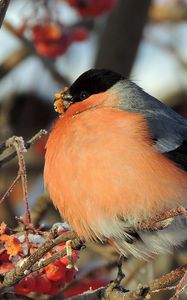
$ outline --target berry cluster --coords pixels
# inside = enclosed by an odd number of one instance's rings
[[[84,27],[77,24],[75,24],[72,26],[68,26],[64,25],[59,16],[54,16],[54,12],[49,8],[46,10],[45,2],[43,2],[43,7],[44,17],[38,16],[37,15],[33,24],[33,17],[28,17],[18,29],[18,32],[20,36],[28,37],[33,42],[36,49],[39,54],[48,57],[55,59],[64,54],[72,43],[77,42],[81,42],[87,39],[89,36],[90,31]],[[118,0],[63,0],[71,7],[76,10],[78,14],[82,17],[95,17],[100,15],[112,9]],[[32,6],[37,5],[38,1]],[[40,10],[35,9],[36,12]]]
[[[107,12],[113,8],[116,3],[116,0],[66,0],[71,7],[75,8],[78,13],[83,17],[95,17]]]
[[[75,275],[77,271],[73,268],[69,269],[67,267],[69,263],[67,256],[65,256],[41,269],[37,271],[30,274],[23,279],[15,286],[15,290],[18,294],[23,295],[27,295],[32,292],[34,292],[40,295],[42,294],[53,295],[60,291],[59,290],[65,286],[65,284],[71,282]],[[44,238],[38,234],[29,234],[26,240],[24,235],[11,235],[1,234],[1,241],[2,245],[0,249],[0,273],[2,275],[11,270],[14,269],[17,264],[21,263],[23,258],[27,257],[28,252],[28,248],[30,253],[35,252],[38,247],[45,242]],[[61,244],[55,247],[42,258],[42,260],[50,257],[56,253],[64,249],[66,246],[65,244]],[[78,256],[78,251],[73,250],[72,258],[74,263],[76,263]],[[28,240],[29,241],[29,249],[28,247]]]
[[[29,23],[26,23],[19,28],[20,35],[24,35],[30,32],[31,34],[31,38],[33,42],[38,53],[44,56],[52,58],[56,58],[59,56],[64,54],[73,42],[81,42],[88,38],[90,32],[86,28],[78,26],[79,27],[66,27],[59,23],[51,21],[50,23],[45,21],[39,24],[30,25]]]
[[[75,269],[74,268],[70,269],[67,268],[68,262],[68,261],[67,257],[64,257],[59,260],[52,263],[40,270],[29,275],[19,282],[15,287],[15,289],[17,293],[22,295],[26,295],[32,292],[34,292],[40,294],[55,295],[61,289],[66,285],[64,284],[71,282],[74,277],[76,273]],[[74,250],[73,254],[74,262],[76,262],[78,258],[78,252]],[[59,247],[58,245],[58,251],[62,250],[64,247],[64,245],[60,245]],[[54,250],[57,251],[57,249]]]

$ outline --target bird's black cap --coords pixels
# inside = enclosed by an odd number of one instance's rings
[[[110,70],[104,69],[90,69],[82,74],[71,86],[69,89],[70,94],[73,98],[73,102],[75,102],[83,100],[94,94],[95,94],[106,91],[116,83],[119,81],[125,79],[122,75]]]

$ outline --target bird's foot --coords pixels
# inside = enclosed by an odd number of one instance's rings
[[[107,293],[108,291],[109,293],[114,289],[116,289],[124,293],[129,291],[129,290],[125,288],[122,285],[121,287],[121,282],[125,277],[125,275],[122,269],[123,263],[123,262],[125,258],[124,256],[120,256],[117,266],[118,267],[118,271],[116,279],[110,283],[107,289]]]
[[[72,242],[73,241],[70,240],[66,241],[66,249],[68,261],[68,265],[65,267],[68,269],[76,269],[74,270],[78,271],[78,268],[74,261],[73,254],[72,246]]]
[[[124,279],[125,275],[122,269],[124,260],[125,258],[124,256],[120,256],[119,260],[117,264],[118,270],[117,276],[114,282],[118,285],[120,285],[121,281]]]

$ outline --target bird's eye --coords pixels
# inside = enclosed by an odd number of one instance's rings
[[[87,91],[82,91],[80,94],[80,100],[83,100],[89,97],[89,95]]]

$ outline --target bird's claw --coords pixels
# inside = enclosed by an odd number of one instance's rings
[[[113,289],[117,289],[119,291],[124,293],[129,292],[129,290],[120,285],[122,280],[124,279],[125,275],[123,271],[122,272],[122,268],[123,262],[125,258],[124,256],[120,256],[120,258],[117,265],[118,269],[118,271],[116,279],[113,281],[111,281],[107,289],[107,293],[110,293]]]

